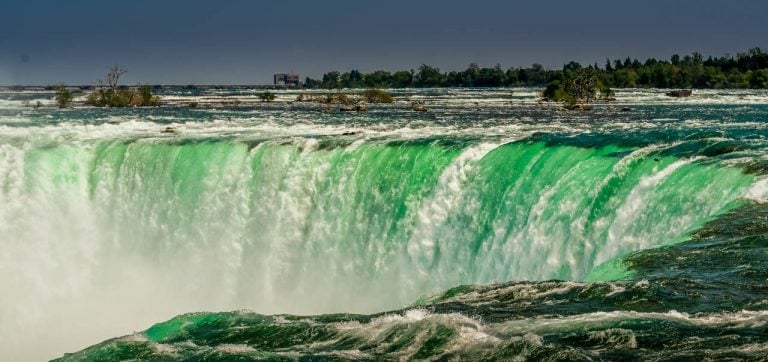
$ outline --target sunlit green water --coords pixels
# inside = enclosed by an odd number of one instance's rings
[[[711,328],[733,328],[736,336],[753,333],[732,325],[739,317],[762,329],[761,293],[751,294],[764,253],[757,244],[741,250],[738,258],[715,258],[739,239],[729,235],[762,210],[765,131],[760,121],[768,115],[764,104],[737,105],[712,101],[740,96],[710,94],[699,104],[655,104],[633,94],[637,109],[629,114],[605,107],[592,114],[566,113],[522,101],[512,108],[504,93],[448,90],[429,95],[442,99],[426,114],[409,113],[406,106],[383,106],[366,114],[324,114],[286,104],[218,110],[44,110],[4,109],[0,145],[0,263],[2,288],[11,292],[0,304],[1,329],[12,356],[31,356],[32,341],[64,338],[49,350],[69,351],[104,338],[146,328],[149,324],[186,312],[249,309],[262,314],[375,313],[398,309],[393,315],[347,315],[310,318],[272,317],[243,313],[185,315],[134,336],[107,342],[83,353],[90,358],[230,358],[292,358],[303,355],[349,358],[496,358],[519,356],[527,358],[620,358],[665,350],[644,326],[649,323],[685,336],[708,336]],[[714,347],[714,358],[728,348],[763,343],[760,338]],[[687,267],[685,256],[715,257],[711,265]],[[61,336],[75,323],[95,340]],[[732,275],[750,269],[749,277],[735,284]],[[180,131],[174,134],[160,133],[169,123]],[[707,237],[719,240],[695,245]],[[485,103],[478,112],[474,99]],[[18,328],[36,332],[18,335]]]

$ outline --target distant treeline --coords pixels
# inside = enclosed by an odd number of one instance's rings
[[[465,87],[541,86],[553,81],[562,79],[565,72],[583,68],[590,68],[598,71],[601,82],[608,87],[620,88],[643,87],[670,88],[768,88],[768,54],[756,47],[736,56],[710,57],[706,59],[699,53],[684,56],[674,55],[668,60],[647,59],[644,63],[636,59],[612,60],[608,59],[602,67],[597,64],[585,66],[575,62],[565,64],[562,70],[549,70],[538,64],[525,68],[510,68],[504,71],[499,65],[489,68],[479,66],[473,62],[465,71],[441,72],[439,68],[423,65],[417,70],[390,72],[381,70],[368,73],[353,70],[343,73],[336,71],[325,73],[321,79],[306,78],[305,86],[309,88],[325,88],[330,89],[345,88]]]

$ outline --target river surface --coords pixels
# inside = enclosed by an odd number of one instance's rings
[[[697,91],[691,98],[668,98],[662,90],[621,90],[613,104],[599,104],[590,112],[569,112],[538,102],[538,89],[457,89],[393,90],[397,103],[369,106],[367,112],[323,112],[320,105],[295,102],[297,91],[279,91],[275,103],[259,103],[256,90],[233,88],[167,88],[159,91],[167,106],[141,109],[52,108],[52,93],[41,90],[0,90],[0,330],[0,356],[4,360],[36,360],[62,357],[76,359],[198,360],[335,358],[348,359],[531,359],[578,360],[759,359],[768,353],[768,92],[744,90]],[[426,100],[427,112],[412,112],[409,101]]]

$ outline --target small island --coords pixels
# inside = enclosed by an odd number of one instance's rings
[[[93,91],[86,95],[83,104],[96,107],[114,107],[118,108],[127,107],[152,107],[160,105],[160,98],[153,94],[153,90],[151,86],[147,85],[139,85],[131,88],[119,85],[119,78],[128,71],[118,66],[114,66],[108,72],[105,78],[97,81],[97,85]],[[71,106],[74,100],[73,94],[64,84],[60,84],[56,89],[54,100],[56,104],[59,108],[66,108]]]

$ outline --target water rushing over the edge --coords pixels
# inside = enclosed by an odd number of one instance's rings
[[[366,114],[323,114],[311,106],[284,103],[240,106],[216,110],[175,108],[140,110],[31,110],[19,106],[23,94],[8,93],[0,117],[0,287],[7,292],[0,304],[0,349],[20,358],[53,356],[187,312],[249,309],[264,314],[373,313],[405,307],[427,294],[466,284],[557,279],[579,281],[610,277],[643,278],[639,268],[617,259],[631,252],[680,241],[718,215],[763,198],[767,107],[762,92],[710,92],[690,100],[670,101],[642,91],[619,93],[619,103],[633,105],[632,113],[603,106],[592,114],[567,113],[535,104],[529,90],[502,91],[406,91],[411,98],[431,96],[430,112],[418,115],[402,104],[374,107]],[[510,315],[506,319],[529,325],[523,334],[494,325],[492,335],[501,341],[545,328]],[[370,354],[395,358],[417,356],[422,347],[391,354]],[[468,318],[483,312],[440,315],[411,319]],[[554,285],[550,295],[591,284]],[[178,91],[170,96],[182,100],[207,98]],[[584,318],[606,311],[572,309]],[[570,318],[568,310],[541,314]],[[179,134],[160,133],[171,124]],[[50,348],[37,354],[40,339]],[[652,311],[616,308],[627,313]],[[259,352],[245,344],[243,353]],[[442,300],[426,299],[427,306]]]

